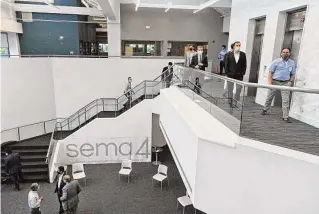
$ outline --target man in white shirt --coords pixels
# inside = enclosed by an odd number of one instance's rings
[[[41,214],[40,208],[40,204],[43,199],[43,196],[39,197],[38,193],[39,185],[37,183],[33,183],[30,188],[31,189],[28,194],[28,204],[30,209],[30,213],[33,214]]]
[[[65,170],[63,166],[59,166],[58,168],[57,175],[55,179],[56,183],[56,185],[54,193],[57,193],[59,204],[60,205],[59,208],[59,214],[62,214],[63,212],[62,201],[61,203],[60,197],[62,197],[62,191],[63,187],[67,184],[63,181],[63,177],[66,173]]]

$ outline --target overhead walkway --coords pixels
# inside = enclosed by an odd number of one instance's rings
[[[237,84],[242,86],[241,95],[239,101],[228,97],[228,85],[234,80],[214,74],[208,74],[194,69],[186,68],[179,66],[179,73],[184,73],[177,76],[178,80],[189,87],[181,88],[184,93],[198,104],[230,129],[241,136],[260,141],[266,143],[315,155],[319,155],[319,128],[296,119],[292,118],[292,123],[287,123],[281,120],[282,116],[282,111],[281,106],[273,106],[267,115],[261,115],[263,106],[256,102],[256,95],[247,95],[247,92],[258,87],[245,86],[244,82],[237,81]],[[292,90],[291,115],[301,109],[311,107],[311,100],[319,99],[319,90],[309,90],[305,89],[305,91]],[[188,88],[194,88],[194,78],[198,76],[201,80],[202,87],[200,95],[195,93]],[[306,97],[309,103],[303,103],[299,101],[302,97]],[[319,127],[319,119],[313,111],[313,119],[317,121]],[[288,90],[293,88],[285,88]],[[232,101],[232,105],[228,104]]]

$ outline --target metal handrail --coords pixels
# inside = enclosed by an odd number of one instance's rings
[[[298,87],[279,86],[270,85],[254,83],[251,83],[238,80],[227,77],[212,73],[204,71],[198,69],[194,69],[192,68],[179,65],[179,66],[187,69],[191,69],[195,71],[196,72],[204,74],[208,76],[214,77],[220,79],[225,80],[228,82],[230,82],[242,85],[243,86],[259,88],[274,89],[287,91],[300,92],[310,93],[319,94],[319,89],[302,88]]]
[[[127,56],[119,55],[115,56],[103,55],[67,55],[69,54],[61,55],[43,55],[39,54],[31,55],[13,55],[7,54],[9,55],[3,55],[1,56],[12,57],[19,57],[23,58],[24,57],[28,58],[37,57],[44,57],[48,58],[61,57],[80,58],[138,58],[136,59],[140,58],[144,59],[147,58],[154,59],[158,58],[165,59],[182,59],[185,57],[179,56]]]
[[[3,130],[0,132],[2,133],[6,131],[8,131],[16,129],[25,127],[34,125],[44,123],[51,121],[57,120],[60,119],[66,119],[64,118],[54,118],[56,119],[52,119],[38,122],[25,125],[12,128]]]
[[[91,102],[80,109],[64,120],[58,123],[60,123],[61,124],[66,121],[70,118],[76,115],[81,111],[86,108],[93,103],[103,99],[115,100],[117,104],[119,103],[118,100],[122,97],[124,96],[125,98],[125,94],[120,95],[118,98],[99,98],[92,101]],[[144,80],[133,88],[130,90],[134,92],[134,88],[135,89],[147,81],[149,80]],[[159,78],[165,73],[169,71],[169,69],[167,69],[163,72],[152,81],[154,81]],[[173,64],[172,68],[174,69],[175,64],[174,66]]]

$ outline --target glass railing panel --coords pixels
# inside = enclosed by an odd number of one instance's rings
[[[1,133],[1,142],[14,141],[19,141],[19,135],[18,128],[14,128],[16,129],[6,130],[2,132]]]
[[[73,117],[72,121],[70,118],[68,125],[67,123],[67,126],[62,127],[62,130],[68,130],[70,131],[76,129],[78,126],[79,128],[80,123],[78,115],[77,117],[73,116],[72,119]]]
[[[44,123],[36,123],[38,124],[33,124],[29,126],[24,126],[19,128],[20,141],[21,140],[22,140],[45,134],[45,130]]]
[[[89,120],[97,115],[98,111],[98,109],[97,102],[92,103],[91,105],[87,106],[86,111],[86,115],[85,113],[86,120]]]
[[[255,94],[250,94],[245,97],[242,118],[240,135],[249,138],[263,142],[291,149],[316,155],[319,155],[319,125],[317,121],[319,121],[318,106],[319,94],[303,92],[297,92],[285,90],[276,90],[272,103],[270,98],[266,105],[267,96],[269,99],[270,97],[272,89],[262,89],[258,88]],[[246,91],[251,91],[250,87],[246,86]],[[286,118],[288,116],[288,121],[285,121],[281,118]],[[262,111],[267,109],[267,113]]]
[[[53,132],[53,130],[55,127],[57,121],[55,118],[54,120],[46,121],[45,124],[45,133],[49,133]]]
[[[103,106],[103,111],[109,111],[113,112],[116,111],[116,99],[104,99],[103,97],[102,101],[103,101],[104,108]]]

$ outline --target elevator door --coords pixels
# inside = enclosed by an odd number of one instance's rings
[[[253,44],[252,56],[251,63],[250,73],[249,78],[249,82],[256,83],[258,83],[259,74],[260,62],[262,51],[262,46],[264,33],[265,19],[260,19],[262,20],[256,20],[255,34]],[[252,87],[248,89],[248,96],[256,96],[257,89]]]

